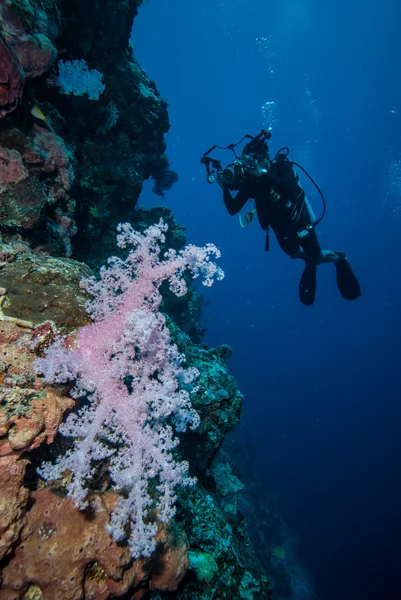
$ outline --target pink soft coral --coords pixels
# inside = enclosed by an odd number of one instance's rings
[[[149,556],[154,549],[157,524],[149,518],[150,509],[156,508],[158,518],[165,523],[174,515],[175,489],[178,484],[192,484],[193,480],[187,476],[188,464],[174,460],[171,452],[178,442],[173,430],[182,431],[188,426],[195,428],[200,419],[191,406],[190,393],[197,371],[183,368],[184,359],[172,343],[164,317],[159,311],[162,298],[158,288],[163,281],[168,281],[173,292],[180,296],[187,292],[183,274],[189,270],[194,278],[202,274],[204,285],[210,286],[215,278],[222,279],[223,273],[210,259],[212,255],[219,257],[219,252],[211,243],[202,249],[189,244],[180,253],[170,250],[160,257],[160,243],[164,243],[167,226],[161,221],[141,234],[136,232],[127,224],[119,225],[118,246],[134,245],[126,259],[110,258],[108,267],[101,268],[100,280],[90,279],[82,284],[94,298],[86,307],[95,322],[78,330],[76,347],[67,349],[62,340],[48,349],[45,358],[38,360],[36,367],[48,383],[75,380],[74,397],[88,396],[89,405],[69,417],[60,430],[63,435],[77,439],[74,447],[54,464],[41,465],[41,475],[46,479],[56,479],[68,468],[75,477],[68,487],[68,494],[82,508],[86,506],[87,487],[93,473],[93,462],[108,459],[108,470],[115,489],[122,493],[110,520],[109,531],[115,540],[125,539],[130,521],[129,543],[133,556]],[[157,498],[152,498],[149,492],[149,482],[157,478]]]

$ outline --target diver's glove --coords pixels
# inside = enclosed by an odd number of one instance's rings
[[[218,184],[223,191],[227,189],[229,189],[228,188],[224,186],[223,179],[223,170],[219,170],[217,173],[216,180]]]

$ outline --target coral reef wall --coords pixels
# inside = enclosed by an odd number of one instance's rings
[[[134,559],[124,540],[115,541],[109,533],[110,516],[124,493],[113,491],[105,457],[98,461],[84,512],[65,494],[72,475],[66,471],[59,480],[45,483],[38,477],[38,467],[46,460],[52,462],[72,446],[59,432],[60,423],[89,399],[71,397],[71,384],[50,386],[34,371],[33,362],[62,334],[67,349],[78,329],[91,323],[84,304],[89,299],[80,282],[115,252],[115,224],[127,220],[139,233],[162,218],[169,226],[163,249],[182,250],[186,236],[168,208],[138,209],[137,204],[144,179],[153,178],[155,193],[162,197],[178,177],[169,167],[164,136],[169,128],[167,104],[136,61],[128,39],[141,0],[0,0],[0,600],[41,599],[47,600],[129,598],[210,600],[270,598],[270,587],[255,556],[236,503],[243,486],[224,459],[215,459],[227,433],[239,422],[243,398],[225,364],[232,351],[226,345],[212,350],[201,342],[200,314],[202,298],[189,283],[187,294],[178,298],[162,288],[163,310],[172,341],[199,376],[191,401],[200,418],[199,428],[181,435],[177,458],[188,462],[191,475],[198,477],[198,485],[177,491],[177,515],[167,523],[159,520],[153,555]],[[148,491],[157,498],[157,489]]]
[[[100,243],[105,246],[118,221],[128,218],[134,210],[145,178],[154,177],[156,191],[162,195],[177,177],[168,168],[164,137],[169,128],[167,108],[156,87],[136,62],[129,41],[132,25],[140,3],[135,0],[68,0],[2,0],[0,7],[0,219],[3,236],[17,234],[33,247],[51,254],[73,256],[90,260],[101,252]],[[97,97],[90,93],[91,82],[88,74],[98,72],[102,79],[103,90]],[[59,60],[74,67],[69,81],[61,77]],[[84,64],[87,71],[78,70]]]

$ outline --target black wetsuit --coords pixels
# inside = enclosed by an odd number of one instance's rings
[[[311,216],[305,201],[305,193],[301,186],[290,162],[285,160],[280,160],[273,163],[268,172],[263,174],[259,177],[249,174],[234,198],[228,189],[224,189],[223,196],[225,205],[230,215],[235,215],[241,210],[249,199],[254,198],[258,217],[261,226],[268,234],[269,226],[272,228],[280,246],[287,255],[292,256],[297,254],[302,248],[307,255],[313,258],[319,255],[321,250],[319,242],[315,232],[311,231],[305,237],[299,237],[299,233],[305,230],[306,226],[312,224]],[[266,248],[268,249],[268,236]]]

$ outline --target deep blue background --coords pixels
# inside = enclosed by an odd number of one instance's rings
[[[253,0],[151,1],[141,8],[132,33],[136,56],[168,102],[172,128],[167,138],[169,159],[181,178],[164,200],[187,230],[189,240],[196,243],[215,242],[221,250],[226,279],[205,293],[210,305],[206,311],[209,344],[229,343],[235,351],[229,365],[245,396],[244,417],[239,436],[252,441],[256,476],[265,484],[266,493],[277,492],[286,523],[299,539],[299,552],[305,568],[313,574],[316,593],[321,600],[400,599],[401,591],[401,407],[401,318],[401,166],[401,103],[401,5],[392,0],[286,1]],[[318,231],[323,247],[346,251],[361,282],[364,296],[352,304],[339,297],[332,264],[319,267],[317,301],[311,309],[300,305],[296,292],[303,264],[285,257],[272,238],[271,253],[264,253],[264,236],[256,221],[246,231],[239,228],[237,217],[229,217],[222,203],[219,187],[207,185],[199,156],[214,143],[225,145],[271,124],[273,129],[272,150],[288,144],[294,158],[311,171],[326,195],[329,210]],[[267,101],[275,102],[275,123],[262,118],[261,109]],[[161,202],[146,185],[141,200],[146,207]],[[303,180],[318,215],[321,202],[309,184]]]

